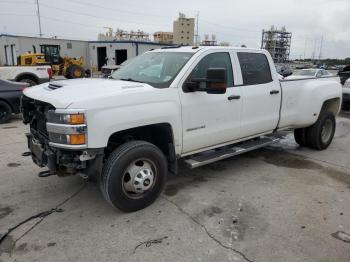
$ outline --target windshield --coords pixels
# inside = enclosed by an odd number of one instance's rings
[[[312,77],[315,76],[316,72],[316,70],[301,70],[296,72],[295,71],[294,75],[304,76],[308,76]]]
[[[158,88],[167,88],[177,75],[181,69],[191,57],[193,55],[192,53],[170,52],[149,52],[141,55],[135,58],[124,66],[124,65],[118,70],[114,72],[111,76],[112,78],[117,80],[132,81],[146,83]]]

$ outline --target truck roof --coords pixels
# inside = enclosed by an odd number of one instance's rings
[[[201,50],[201,51],[217,49],[231,49],[237,51],[245,51],[260,52],[264,52],[264,50],[263,49],[249,48],[243,47],[223,46],[168,46],[170,47],[165,47],[158,49],[153,50],[152,52],[182,52],[195,53]]]

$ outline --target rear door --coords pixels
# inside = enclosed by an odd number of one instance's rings
[[[278,124],[281,99],[281,91],[279,82],[277,78],[277,74],[270,67],[273,63],[264,53],[243,51],[237,52],[237,56],[239,63],[242,77],[241,81],[242,97],[243,102],[241,120],[241,131],[242,137],[246,137],[268,132],[275,129]]]

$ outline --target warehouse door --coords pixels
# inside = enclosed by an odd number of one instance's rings
[[[106,47],[97,47],[97,57],[98,67],[98,71],[101,71],[102,66],[106,64],[107,60],[106,62],[107,54]]]
[[[120,65],[121,64],[125,61],[127,60],[127,50],[125,49],[118,49],[120,50],[115,50],[115,61],[116,65]]]

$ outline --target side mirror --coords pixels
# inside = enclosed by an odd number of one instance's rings
[[[188,81],[185,83],[185,87],[184,91],[187,92],[196,92],[194,91],[206,92],[209,94],[222,94],[226,93],[227,83],[226,73],[226,69],[224,68],[209,68],[206,74],[206,78],[192,78]],[[205,87],[202,87],[201,83],[205,83]]]
[[[222,94],[226,93],[227,86],[227,82],[226,69],[224,68],[210,68],[207,70],[206,85],[206,90],[208,94]]]

